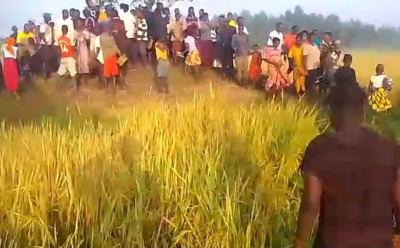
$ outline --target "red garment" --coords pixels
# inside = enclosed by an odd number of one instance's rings
[[[284,44],[287,49],[290,50],[290,49],[296,42],[296,35],[298,35],[293,33],[289,33],[285,35],[284,40]]]
[[[202,64],[203,65],[209,67],[211,67],[214,59],[214,45],[212,41],[210,40],[200,40],[198,43],[199,50],[201,58]]]
[[[19,83],[19,77],[17,61],[15,59],[9,58],[5,58],[4,61],[3,69],[4,79],[5,85],[8,91],[13,92],[17,91]]]
[[[262,72],[261,66],[262,60],[261,52],[255,51],[251,53],[251,60],[249,68],[249,76],[250,80],[259,80],[261,76]]]
[[[116,55],[112,55],[107,58],[105,58],[104,63],[104,67],[103,74],[105,78],[108,78],[113,76],[117,76],[119,75],[119,71],[118,60]]]
[[[66,36],[67,35],[63,35],[58,39],[58,43],[61,50],[61,57],[63,58],[74,57],[75,55],[74,47],[72,46],[71,39]]]

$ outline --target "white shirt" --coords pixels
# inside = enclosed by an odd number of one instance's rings
[[[273,44],[273,40],[274,38],[278,38],[280,41],[279,47],[281,50],[284,42],[284,37],[282,32],[279,32],[275,30],[274,30],[269,33],[267,45],[270,46],[274,45]]]
[[[124,23],[127,38],[132,39],[130,38],[134,38],[136,30],[135,31],[136,19],[129,11],[127,12],[123,12],[121,9],[119,16],[120,18]]]
[[[372,83],[374,88],[382,88],[383,86],[383,81],[388,78],[386,75],[373,75],[370,80]]]
[[[97,36],[95,39],[95,47],[97,52],[97,49],[100,49],[99,53],[96,59],[102,64],[104,64],[103,51],[102,53],[101,47],[100,36]]]
[[[3,47],[2,45],[2,49],[1,47],[3,54],[3,59],[7,59],[9,58],[13,59],[17,59],[17,55],[18,47],[14,46],[12,47],[14,51],[14,55],[12,54],[7,50],[5,44]]]
[[[42,40],[41,43],[42,44],[52,45],[53,32],[51,26],[48,24],[44,23],[40,25],[40,33],[43,34],[45,40]]]
[[[189,47],[189,52],[195,51],[199,51],[198,50],[196,46],[195,38],[192,36],[187,36],[184,40],[186,45],[187,43]]]
[[[70,17],[64,20],[62,18],[57,21],[56,21],[54,30],[55,34],[55,43],[56,47],[58,44],[58,40],[62,35],[62,26],[66,25],[68,27],[68,31],[67,35],[71,40],[73,44],[74,42],[74,34],[75,32],[73,22],[71,18]]]
[[[243,32],[248,35],[249,35],[249,34],[248,30],[246,26],[243,27]],[[240,26],[236,25],[236,32],[239,33],[239,27]]]

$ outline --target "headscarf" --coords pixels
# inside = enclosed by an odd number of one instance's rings
[[[6,47],[5,47],[8,52],[14,56],[15,54],[14,48],[12,48],[16,45],[16,41],[13,37],[9,37],[8,39],[7,37],[6,43]]]

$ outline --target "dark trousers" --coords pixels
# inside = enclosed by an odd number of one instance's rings
[[[306,78],[306,90],[312,90],[314,88],[315,84],[317,78],[322,75],[322,70],[318,68],[319,69],[308,70],[308,74]]]
[[[224,48],[221,55],[221,60],[222,70],[223,76],[229,78],[227,79],[232,79],[233,77],[234,72],[233,59],[233,55],[234,53],[231,47],[224,47]]]
[[[129,59],[133,62],[136,63],[138,60],[138,45],[136,39],[129,39],[128,46],[129,47],[128,50],[130,51],[128,55]]]
[[[141,61],[144,67],[148,65],[147,45],[147,41],[143,41],[139,40],[141,41],[137,41],[137,48],[138,57]]]

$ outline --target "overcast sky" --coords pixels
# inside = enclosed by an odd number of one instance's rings
[[[194,0],[193,5],[197,8],[203,8],[211,14],[225,13],[229,11],[236,12],[240,12],[243,8],[255,12],[264,11],[269,14],[279,15],[283,13],[288,9],[292,9],[297,5],[301,5],[306,13],[337,14],[343,19],[348,19],[355,18],[368,23],[380,25],[400,26],[400,18],[397,13],[400,6],[397,0],[381,0],[377,1],[369,0],[336,0],[332,1],[310,0],[285,0],[271,1],[249,0]],[[41,13],[46,12],[54,13],[53,19],[59,18],[62,8],[83,8],[85,4],[84,0],[7,0],[0,0],[4,1],[3,6],[0,10],[0,35],[8,35],[12,25],[17,25],[20,29],[28,19],[41,20]],[[128,3],[129,1],[120,0],[120,2],[124,2]]]

